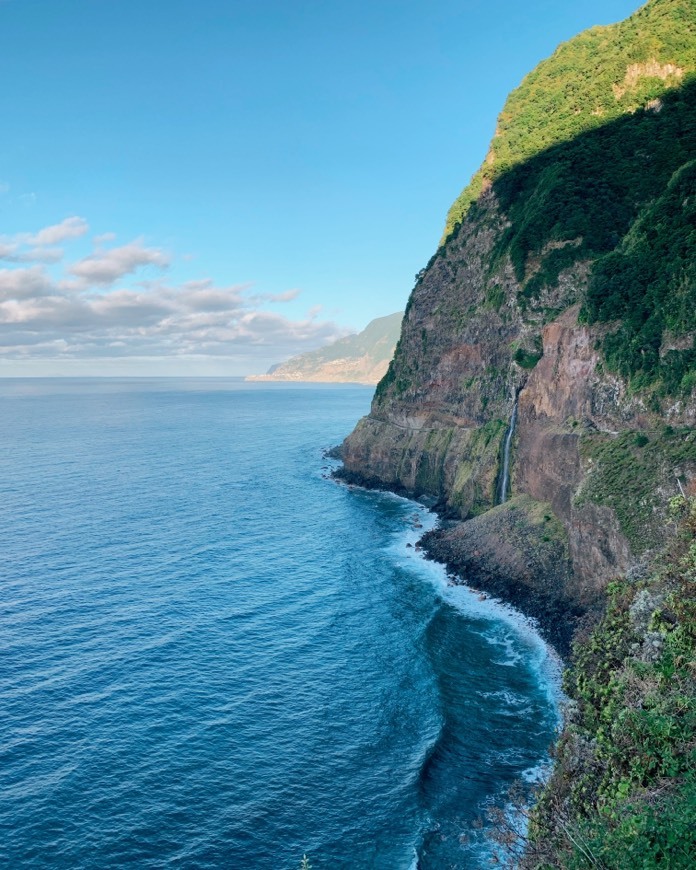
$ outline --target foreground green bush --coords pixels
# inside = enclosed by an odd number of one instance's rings
[[[677,527],[669,548],[654,562],[649,577],[639,580],[622,579],[610,585],[606,613],[595,628],[576,641],[573,665],[566,676],[566,689],[571,701],[568,719],[557,748],[556,768],[533,814],[530,845],[522,866],[538,868],[573,868],[598,867],[613,870],[636,868],[691,868],[696,850],[696,499],[679,498],[672,500],[672,511]]]

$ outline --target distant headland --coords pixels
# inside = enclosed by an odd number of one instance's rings
[[[403,312],[398,312],[390,315],[374,319],[359,333],[347,336],[319,349],[295,356],[284,362],[271,367],[266,374],[247,376],[246,381],[281,381],[377,384],[385,374],[393,356],[399,336]]]

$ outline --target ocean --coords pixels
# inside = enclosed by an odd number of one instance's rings
[[[10,868],[209,868],[295,870],[306,853],[313,870],[341,868],[476,868],[489,866],[495,846],[485,832],[491,806],[510,819],[507,791],[516,780],[529,783],[542,776],[558,721],[558,664],[531,624],[512,610],[447,581],[443,567],[424,559],[413,545],[435,519],[422,505],[391,495],[347,487],[332,480],[324,449],[340,442],[369,407],[372,390],[362,387],[255,384],[215,379],[0,380],[0,866]]]

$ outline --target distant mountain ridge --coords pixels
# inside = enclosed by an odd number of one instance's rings
[[[350,335],[319,349],[293,357],[285,362],[272,366],[265,375],[249,375],[246,381],[272,381],[321,382],[377,384],[386,372],[395,350],[400,333],[403,312],[398,312],[390,315],[374,319],[359,333]]]

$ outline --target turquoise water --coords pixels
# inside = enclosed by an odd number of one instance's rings
[[[304,852],[314,868],[473,868],[489,866],[490,846],[474,823],[491,802],[505,807],[505,790],[516,777],[532,780],[543,765],[556,723],[554,663],[543,643],[525,621],[460,587],[448,587],[443,571],[408,546],[433,519],[424,508],[394,496],[348,488],[329,480],[322,449],[340,441],[369,406],[370,389],[355,387],[306,388],[207,380],[53,381],[0,381],[0,866],[28,868],[297,868]]]

